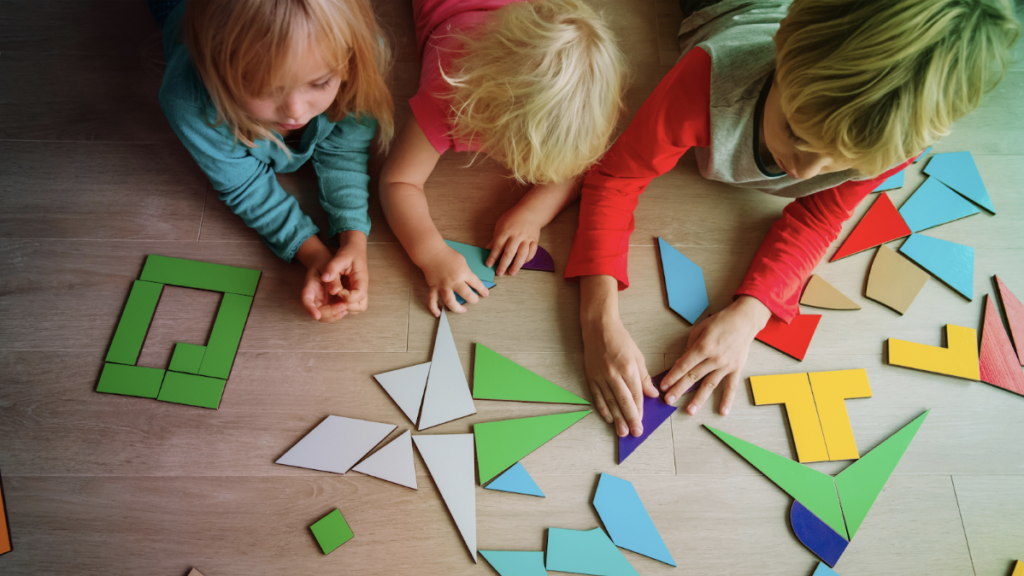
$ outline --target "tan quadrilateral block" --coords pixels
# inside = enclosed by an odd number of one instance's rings
[[[895,310],[901,314],[905,313],[929,278],[929,274],[914,264],[909,260],[883,245],[879,247],[869,272],[866,292],[866,296],[883,304]]]

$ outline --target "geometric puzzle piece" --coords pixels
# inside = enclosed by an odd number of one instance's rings
[[[666,403],[659,397],[653,398],[643,395],[643,402],[642,433],[638,438],[630,435],[618,438],[618,463],[620,464],[662,424],[679,408]],[[657,388],[668,371],[666,371],[652,378],[653,385]],[[691,390],[701,384],[699,382],[692,385]]]
[[[974,248],[967,246],[914,233],[900,248],[900,252],[958,292],[970,301],[973,297]]]
[[[105,361],[126,365],[132,365],[136,363],[161,294],[164,285],[145,281],[135,280],[132,287],[106,356]]]
[[[583,531],[554,528],[548,528],[546,570],[551,571],[584,574],[595,576],[639,576],[637,572],[604,532],[601,528]]]
[[[751,376],[750,381],[755,405],[778,404],[785,404],[788,419],[799,461],[804,462],[829,461],[829,456],[808,378],[806,373],[762,376]]]
[[[852,540],[869,511],[930,411],[925,412],[845,469],[835,477],[835,485],[838,493],[850,538]]]
[[[489,282],[485,280],[481,280],[484,286],[489,290],[495,287],[497,283]],[[460,305],[465,305],[467,302],[462,296],[457,293],[454,293],[457,301]],[[471,288],[475,294],[480,295],[475,289]]]
[[[930,146],[924,150],[917,158],[912,161],[912,163],[917,163],[925,156],[930,153],[933,149],[934,148]]]
[[[217,378],[227,379],[231,370],[253,300],[252,296],[245,296],[226,292],[223,297],[209,338],[199,371],[199,375]]]
[[[153,255],[148,255],[140,279],[140,280],[190,288],[254,296],[261,272],[257,270],[190,260]]]
[[[352,538],[354,534],[339,509],[335,509],[309,527],[324,554],[329,554]]]
[[[1018,359],[1003,327],[1002,322],[994,301],[990,295],[985,296],[985,312],[983,324],[982,338],[979,356],[980,377],[981,381],[1010,391],[1024,396],[1024,373],[1018,365]]]
[[[222,379],[168,371],[165,376],[157,398],[161,401],[214,409],[218,409],[226,381]]]
[[[1003,307],[1010,329],[1010,335],[1016,347],[1016,352],[1021,365],[1024,366],[1024,304],[1015,296],[1001,279],[996,274],[995,278],[999,291]]]
[[[477,342],[473,373],[473,399],[479,399],[574,404],[589,404],[589,402],[506,358]]]
[[[793,529],[799,540],[813,553],[830,566],[834,567],[837,562],[849,544],[849,542],[814,515],[798,501],[794,501],[791,510],[790,518]]]
[[[812,576],[840,576],[833,570],[827,566],[823,563],[820,562]]]
[[[199,570],[193,567],[187,575],[188,576],[204,576]]]
[[[948,324],[945,328],[947,337],[947,348],[942,348],[889,338],[888,343],[889,364],[909,368],[964,378],[975,381],[980,381],[979,359],[976,330]]]
[[[593,501],[594,506],[615,545],[654,559],[675,567],[676,564],[631,482],[606,474],[602,472]]]
[[[522,462],[518,462],[485,487],[486,489],[541,497],[546,497],[543,493],[521,463]]]
[[[479,550],[481,554],[500,576],[547,576],[544,563],[544,553],[532,551],[511,551]]]
[[[928,178],[902,206],[899,212],[913,233],[966,217],[981,212],[976,206],[934,178]]]
[[[811,276],[804,290],[800,300],[801,305],[809,306],[827,309],[844,310],[859,310],[861,307],[819,276],[815,274]]]
[[[537,249],[534,258],[524,264],[520,269],[555,272],[555,269],[553,259],[550,254],[543,247],[537,246]]]
[[[668,298],[669,307],[691,324],[694,324],[701,315],[709,306],[709,302],[703,273],[701,268],[664,240],[658,237],[659,250]]]
[[[995,210],[970,151],[951,153],[935,154],[924,169],[924,173],[938,179],[957,192],[995,215]]]
[[[871,192],[879,192],[897,189],[903,187],[905,179],[905,170],[901,170],[888,178]]]
[[[0,555],[10,552],[13,548],[12,541],[9,529],[9,523],[7,518],[6,501],[3,491],[2,480],[0,480]]]
[[[430,368],[430,362],[395,370],[373,376],[413,424],[417,422]]]
[[[797,314],[788,325],[773,314],[769,319],[766,325],[754,338],[798,360],[803,361],[822,315],[806,314]]]
[[[201,346],[185,343],[176,343],[170,364],[168,368],[171,371],[190,374],[197,374],[206,350],[206,346]]]
[[[448,246],[460,253],[464,258],[471,271],[481,280],[494,283],[496,266],[487,267],[486,261],[490,254],[490,250],[475,246],[449,240],[445,240]]]
[[[865,295],[869,298],[889,307],[901,314],[905,313],[929,278],[929,274],[922,270],[907,259],[886,246],[880,246],[870,268]]]
[[[398,426],[338,416],[329,415],[311,431],[275,462],[279,464],[342,474],[347,473],[349,469],[389,435]]]
[[[407,430],[397,438],[374,453],[354,467],[354,471],[358,472],[413,489],[417,489],[416,474],[412,447],[411,432]]]
[[[454,341],[446,313],[442,310],[433,349],[430,368],[417,430],[422,430],[476,413],[472,397]]]
[[[589,414],[590,410],[576,412],[480,423],[473,426],[476,443],[476,449],[480,483],[485,484],[523,458]]]
[[[846,398],[867,398],[873,396],[865,369],[854,369],[823,372],[811,372],[808,376],[830,461],[855,460],[860,457],[856,444],[845,403]]]
[[[1011,576],[1024,576],[1024,562],[1019,560],[1015,562],[1013,571]]]
[[[830,260],[830,262],[909,235],[911,231],[898,212],[885,192],[882,192],[874,203]]]
[[[475,562],[477,562],[475,493],[473,463],[473,434],[437,434],[435,435],[416,435],[413,439],[461,535]]]
[[[96,388],[96,392],[116,394],[149,398],[157,398],[164,377],[165,371],[161,369],[137,366],[129,366],[112,363],[105,363],[99,381]]]

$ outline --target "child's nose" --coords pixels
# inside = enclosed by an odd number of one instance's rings
[[[282,104],[282,111],[286,117],[287,120],[291,120],[298,121],[302,115],[302,109],[301,100],[295,95],[289,95]]]

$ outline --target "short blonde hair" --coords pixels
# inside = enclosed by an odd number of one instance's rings
[[[953,122],[978,106],[982,96],[1002,79],[1009,62],[1009,50],[1019,35],[1020,25],[1008,0],[794,0],[776,36],[777,62],[776,79],[782,89],[781,106],[793,126],[818,141],[816,151],[849,157],[862,172],[874,176],[911,157],[949,133]]]
[[[605,153],[622,107],[625,59],[607,26],[597,14],[579,0],[540,0],[509,4],[495,11],[487,24],[460,36],[462,47],[447,78],[451,85],[452,137],[460,141],[477,143],[481,151],[504,163],[519,182],[549,183],[566,181],[582,173]]]
[[[216,123],[224,122],[229,126],[237,139],[249,147],[255,147],[255,140],[266,139],[285,147],[273,133],[273,128],[246,114],[238,102],[241,96],[258,97],[270,90],[284,74],[291,60],[309,42],[313,42],[331,71],[345,78],[335,99],[326,112],[331,122],[337,122],[348,114],[373,116],[379,123],[381,145],[386,149],[394,133],[393,104],[385,79],[391,60],[390,51],[367,0],[188,0],[184,21],[185,41],[195,66],[214,103],[217,113]]]

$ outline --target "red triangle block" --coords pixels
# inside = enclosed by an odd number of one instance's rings
[[[1024,367],[1024,306],[1001,280],[998,276],[994,276],[998,286],[1004,311],[1010,327],[1010,332],[1017,349],[1018,360]]]
[[[911,231],[889,198],[887,194],[883,192],[871,207],[832,258],[830,262],[877,246],[910,235]]]
[[[986,295],[982,340],[979,358],[981,381],[985,382],[1024,396],[1024,372],[1018,364],[1018,359],[1003,326],[997,309],[990,295]]]
[[[800,315],[794,316],[790,324],[785,323],[773,315],[769,320],[764,329],[756,335],[756,339],[801,361],[803,360],[822,315]]]

